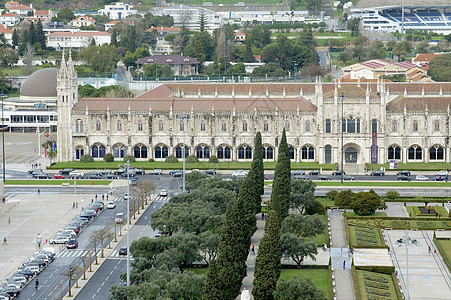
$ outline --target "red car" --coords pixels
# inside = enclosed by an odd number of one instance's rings
[[[64,179],[64,175],[60,174],[54,174],[53,178],[56,179]]]
[[[69,250],[70,249],[78,248],[78,241],[75,239],[70,239],[67,244],[66,246]]]

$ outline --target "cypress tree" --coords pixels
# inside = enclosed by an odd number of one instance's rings
[[[111,44],[115,46],[116,48],[118,45],[117,38],[117,34],[116,29],[113,29],[113,32],[111,38]]]
[[[12,35],[12,45],[15,47],[19,45],[19,36],[15,28]]]
[[[290,202],[291,186],[291,169],[290,162],[288,145],[287,143],[285,130],[284,128],[279,148],[278,159],[275,170],[272,192],[271,197],[270,208],[276,211],[278,215],[279,222],[283,222],[284,218],[288,215]]]
[[[260,189],[260,195],[264,195],[264,176],[263,155],[263,151],[261,133],[257,132],[254,144],[254,157],[256,173],[258,174],[258,183],[257,183]],[[260,203],[258,203],[258,206],[260,206]],[[257,214],[259,211],[258,209]]]
[[[41,49],[45,49],[46,47],[45,40],[46,40],[44,31],[43,30],[41,19],[40,21],[39,19],[36,27],[35,34],[36,42],[40,43],[41,47]]]
[[[18,52],[21,56],[25,50],[27,46],[27,44],[30,44],[29,37],[29,30],[24,30],[23,34],[22,35],[21,41],[19,45],[19,46]]]
[[[31,22],[28,34],[29,36],[29,43],[33,46],[35,44],[36,40],[36,31],[34,25],[34,24],[35,23]]]
[[[206,280],[204,293],[202,299],[204,300],[217,299],[221,299],[220,296],[221,295],[220,290],[220,283],[218,273],[218,267],[215,259],[211,259],[209,263],[209,267]]]
[[[280,228],[276,211],[273,210],[269,212],[268,220],[265,229],[265,233],[260,242],[258,253],[255,263],[255,269],[252,294],[256,300],[269,300],[274,299],[273,293],[276,288],[276,283],[280,276],[281,256]]]

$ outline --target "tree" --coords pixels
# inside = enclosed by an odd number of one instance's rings
[[[273,294],[276,288],[276,283],[280,276],[281,258],[281,244],[280,231],[277,212],[272,209],[269,213],[267,224],[265,227],[265,232],[260,242],[258,254],[255,263],[255,270],[252,293],[255,299],[273,299]]]
[[[250,44],[246,44],[244,59],[244,62],[249,63],[253,63],[255,61],[255,57],[253,56],[252,49]]]
[[[30,26],[28,32],[28,42],[32,45],[34,45],[36,41],[36,32],[33,21],[32,23],[31,21]]]
[[[430,73],[432,79],[436,81],[448,82],[451,81],[451,54],[444,54],[444,55],[437,57],[429,63],[430,68],[429,71],[429,75]]]
[[[19,59],[19,57],[17,53],[12,49],[7,47],[3,47],[1,48],[0,49],[0,54],[1,66],[6,67],[6,66],[10,66],[17,63]]]
[[[131,191],[135,198],[140,199],[140,202],[147,205],[148,201],[151,197],[152,193],[157,187],[157,186],[154,182],[147,180],[141,180],[136,184],[131,187]]]
[[[33,63],[35,51],[33,46],[30,45],[32,44],[27,44],[26,48],[23,55],[23,62],[25,65],[25,73],[29,75],[33,73],[33,68],[34,70]]]
[[[201,11],[198,17],[199,30],[200,32],[204,32],[205,30],[207,20],[206,17],[204,10],[201,10]]]
[[[360,35],[360,18],[354,18],[348,21],[346,26],[348,30],[351,30],[351,35],[352,37],[356,37]]]
[[[43,30],[43,27],[40,19],[38,22],[35,31],[35,42],[40,44],[41,45],[41,49],[46,49],[46,39],[45,34]]]
[[[111,37],[111,45],[115,46],[116,48],[118,45],[117,37],[117,33],[116,29],[113,29],[113,31]]]
[[[338,60],[342,61],[345,66],[352,58],[351,54],[347,51],[344,51],[340,53],[338,57]]]
[[[72,296],[71,292],[72,284],[73,280],[76,280],[78,277],[78,273],[81,272],[80,268],[78,265],[72,264],[62,273],[63,276],[68,279],[68,294],[70,298]]]
[[[268,63],[275,62],[277,58],[277,48],[275,44],[270,44],[266,46],[265,46],[262,51],[261,58],[263,62]]]
[[[12,39],[12,44],[15,48],[16,47],[19,45],[19,36],[16,29],[13,30]]]
[[[270,209],[276,211],[278,215],[278,219],[281,223],[288,214],[290,204],[291,184],[291,172],[290,161],[287,142],[285,129],[283,130],[281,141],[279,147],[278,159],[275,170],[273,185],[271,196]]]
[[[254,46],[259,49],[262,49],[267,45],[271,43],[271,33],[268,27],[264,25],[256,25],[258,26],[253,26],[251,30],[247,32],[246,33],[246,43],[250,43],[249,44]]]
[[[366,50],[362,45],[361,47],[360,45],[355,47],[352,55],[354,59],[355,58],[359,60],[357,61],[360,61],[366,57]]]
[[[315,260],[315,256],[317,253],[317,246],[316,242],[309,240],[291,233],[284,233],[281,238],[281,243],[282,255],[286,258],[290,258],[297,264],[297,268],[300,268],[303,261],[307,256]]]
[[[301,213],[304,213],[305,209],[310,206],[314,205],[315,197],[314,198],[315,185],[312,181],[308,180],[309,181],[300,180],[296,180],[291,182],[291,190],[290,203],[290,207],[296,209]]]
[[[274,293],[274,300],[294,300],[305,299],[326,300],[327,298],[322,290],[318,289],[309,277],[299,278],[294,275],[292,279],[288,280],[281,278],[277,283],[276,289]]]
[[[380,197],[372,190],[368,191],[370,192],[361,192],[354,194],[354,196],[351,202],[351,207],[356,214],[361,215],[368,215],[374,213],[379,205],[380,205]]]
[[[216,260],[212,259],[209,264],[208,272],[207,274],[204,293],[202,299],[205,300],[218,299],[222,299],[221,296],[220,286],[221,286],[219,275],[219,272]]]
[[[395,58],[396,56],[398,60],[402,57],[400,56],[407,54],[405,47],[403,47],[399,42],[392,50],[392,54]]]
[[[155,48],[155,47],[157,43],[157,37],[156,39],[157,33],[154,29],[153,31],[146,31],[141,35],[140,42],[142,44],[144,44],[151,48]]]
[[[238,63],[234,65],[232,70],[234,75],[241,76],[245,76],[247,74],[244,63],[240,62],[238,62]]]
[[[133,53],[136,49],[138,44],[137,34],[135,26],[130,25],[128,27],[126,35],[122,35],[121,38],[121,45],[127,50]]]
[[[289,215],[283,222],[280,230],[284,233],[292,233],[302,237],[313,237],[319,234],[324,234],[325,224],[318,215],[302,215],[296,214],[298,215]]]
[[[254,140],[254,152],[255,170],[258,175],[258,180],[259,180],[258,184],[260,189],[260,195],[264,195],[264,174],[263,155],[263,151],[261,133],[259,132],[258,131]],[[260,207],[260,205],[258,202],[258,207]],[[255,212],[258,213],[259,211]]]
[[[58,22],[63,22],[66,24],[71,21],[75,19],[75,15],[74,14],[69,8],[65,7],[63,7],[59,12],[57,15],[57,18]]]
[[[96,72],[103,73],[110,72],[115,69],[120,58],[120,56],[114,46],[107,45],[97,46],[90,45],[90,46],[80,51],[77,58],[83,61]]]
[[[273,62],[268,63],[268,64],[254,68],[254,69],[251,74],[251,76],[255,77],[260,76],[278,76],[280,77],[285,75],[285,71],[280,67],[280,65],[274,62]]]
[[[220,237],[219,234],[215,234],[210,231],[205,231],[207,232],[204,232],[199,235],[200,239],[199,249],[201,252],[205,262],[208,264],[217,257],[219,242]]]
[[[357,46],[368,46],[369,42],[369,41],[368,37],[364,36],[358,36],[354,41],[354,45]]]
[[[354,196],[354,193],[350,190],[343,190],[345,191],[340,191],[334,200],[334,204],[337,206],[350,206],[351,204],[351,202]]]

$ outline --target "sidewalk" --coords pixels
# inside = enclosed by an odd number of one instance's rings
[[[331,250],[330,248],[331,261],[335,283],[336,297],[339,300],[343,299],[346,300],[350,300],[355,299],[353,283],[352,279],[351,266],[352,259],[349,255],[345,227],[344,225],[343,210],[328,210],[328,214],[330,221],[330,231],[331,243],[330,241]]]

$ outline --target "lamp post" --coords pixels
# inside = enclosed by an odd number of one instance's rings
[[[345,96],[342,92],[340,96],[339,96],[341,100],[341,184],[343,184],[343,177],[344,169],[343,171],[344,155],[344,141],[343,143],[344,137],[344,127],[343,129],[344,111],[343,104]]]
[[[408,266],[408,247],[411,245],[412,241],[409,235],[408,236],[408,232],[406,229],[404,237],[402,237],[403,243],[405,244],[406,252],[406,300],[410,300],[409,289]]]
[[[3,176],[2,180],[4,184],[5,182],[5,150],[4,133],[5,129],[4,124],[4,108],[3,104],[5,96],[6,95],[2,92],[0,95],[2,101],[1,104],[1,109],[2,113],[1,117],[2,121],[2,166]]]
[[[186,154],[185,150],[186,146],[185,141],[186,123],[189,119],[188,115],[183,115],[177,118],[181,121],[183,121],[183,147],[182,151],[183,167],[182,178],[183,176],[182,183],[182,193],[186,192],[185,191],[185,166]]]
[[[127,286],[131,285],[130,284],[130,182],[129,180],[130,176],[129,169],[130,165],[130,161],[126,161],[128,162],[124,165],[127,167],[127,240],[126,238],[127,246],[127,278],[126,276]]]
[[[293,61],[294,67],[294,82],[298,81],[297,80],[297,69],[298,63],[295,61]]]

